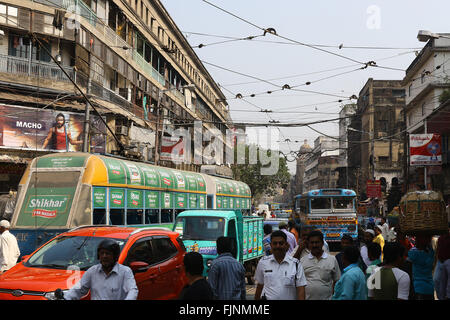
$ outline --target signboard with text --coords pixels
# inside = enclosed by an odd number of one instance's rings
[[[366,191],[367,197],[372,198],[380,198],[382,197],[381,188],[381,184],[380,180],[367,180]]]

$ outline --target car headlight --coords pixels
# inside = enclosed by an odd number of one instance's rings
[[[50,300],[57,300],[56,295],[55,297],[55,292],[53,291],[52,292],[48,292],[43,296],[47,299]],[[70,290],[63,290],[63,292],[64,294]]]

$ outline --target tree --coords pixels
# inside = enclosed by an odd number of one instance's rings
[[[272,151],[261,149],[258,147],[253,146],[252,151],[257,151],[257,159],[256,164],[250,164],[249,157],[250,148],[247,144],[245,147],[245,163],[241,164],[233,164],[232,168],[235,179],[246,183],[250,188],[253,197],[257,197],[265,194],[271,196],[275,194],[276,188],[287,188],[290,182],[290,174],[284,157],[278,157],[278,168],[274,174],[262,174],[262,169],[270,166],[270,164],[263,166],[260,160],[260,153],[266,154],[268,158],[272,159]],[[237,153],[237,148],[235,148],[235,160]]]

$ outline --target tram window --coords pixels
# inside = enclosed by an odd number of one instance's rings
[[[124,225],[124,209],[111,209],[110,212],[110,224],[113,225]]]
[[[173,222],[173,220],[172,209],[163,209],[161,212],[161,223]]]
[[[145,224],[152,224],[159,223],[159,209],[149,209],[145,210]]]
[[[102,224],[106,224],[106,210],[104,209],[94,209],[93,214],[93,224],[95,225]]]
[[[127,219],[126,224],[129,225],[143,224],[143,210],[141,209],[128,209],[127,212]]]
[[[331,199],[329,198],[311,198],[311,209],[331,209]]]
[[[175,219],[178,215],[178,214],[184,211],[187,211],[184,209],[176,209],[175,212]]]

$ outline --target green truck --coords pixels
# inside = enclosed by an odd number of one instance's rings
[[[188,253],[194,251],[202,254],[204,261],[204,276],[206,276],[213,260],[218,256],[217,252],[216,241],[218,237],[223,236],[231,237],[236,239],[235,258],[245,266],[248,283],[253,284],[252,280],[259,258],[264,255],[263,248],[263,218],[251,216],[243,216],[240,210],[188,210],[180,213],[177,217],[172,229],[179,233]]]

